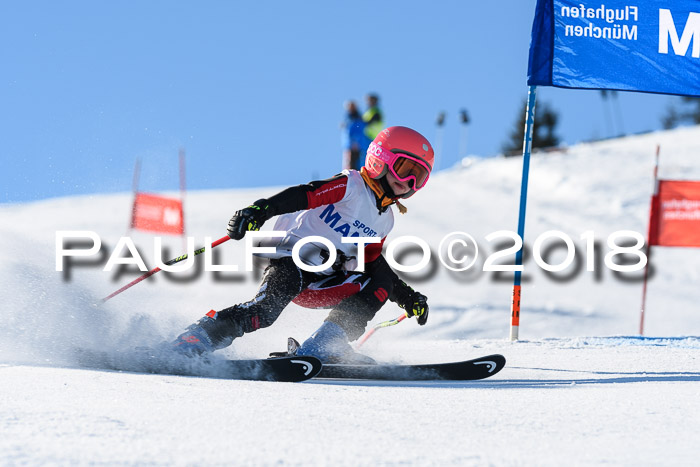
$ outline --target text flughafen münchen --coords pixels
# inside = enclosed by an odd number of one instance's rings
[[[565,36],[588,37],[599,39],[612,39],[637,40],[637,25],[633,23],[638,21],[638,6],[626,6],[622,8],[608,8],[603,5],[597,8],[587,7],[581,4],[575,7],[562,6],[560,10],[560,18],[570,18],[590,20],[587,26],[563,24]]]

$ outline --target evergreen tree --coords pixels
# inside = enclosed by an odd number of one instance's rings
[[[535,111],[535,117],[533,131],[532,149],[558,146],[560,140],[556,133],[556,127],[558,123],[559,115],[546,103],[537,103]],[[516,124],[511,133],[509,140],[504,143],[503,149],[505,156],[515,156],[522,155],[523,143],[526,119],[527,101],[524,101],[520,109]]]
[[[690,121],[695,124],[700,124],[700,98],[685,96],[681,99],[691,107],[688,112],[687,116]]]
[[[696,124],[700,124],[700,98],[685,96],[682,97],[678,106],[672,104],[668,108],[666,114],[662,118],[661,122],[664,129],[671,129],[685,123]]]

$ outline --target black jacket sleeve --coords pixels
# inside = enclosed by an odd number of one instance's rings
[[[343,174],[339,174],[331,178],[324,180],[313,181],[306,184],[290,187],[268,198],[259,200],[254,203],[259,206],[267,205],[267,215],[268,219],[274,216],[313,208],[322,205],[336,202],[343,198],[347,184],[347,176]]]
[[[373,275],[377,274],[390,277],[393,286],[389,297],[390,300],[398,304],[402,304],[406,302],[411,293],[413,293],[413,289],[400,279],[394,270],[390,266],[383,255],[379,255],[374,261],[366,264],[366,271]]]

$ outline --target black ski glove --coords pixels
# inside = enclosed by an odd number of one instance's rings
[[[429,309],[426,296],[414,290],[402,282],[403,285],[407,288],[398,301],[398,305],[406,311],[409,318],[415,316],[417,317],[417,321],[420,326],[425,325],[428,319]]]
[[[247,231],[258,231],[265,221],[272,217],[272,213],[266,200],[262,199],[247,207],[236,212],[228,222],[227,233],[230,238],[237,240],[242,239]]]

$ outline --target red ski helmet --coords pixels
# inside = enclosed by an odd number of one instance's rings
[[[394,126],[382,130],[369,146],[365,163],[365,167],[371,179],[381,179],[390,171],[398,180],[405,181],[412,180],[412,189],[401,197],[408,198],[418,190],[422,189],[427,182],[434,163],[434,151],[428,140],[418,132],[409,128],[400,126]]]

